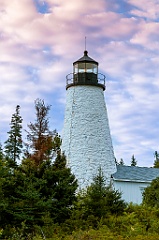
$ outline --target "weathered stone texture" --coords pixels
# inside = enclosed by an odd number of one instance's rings
[[[102,88],[94,86],[73,86],[67,89],[66,104],[64,125],[62,143],[62,150],[64,151],[67,158],[67,163],[78,180],[80,189],[89,185],[92,181],[92,179],[98,172],[100,166],[105,176],[109,183],[110,176],[116,171],[116,167],[115,163],[112,143],[110,133],[106,107]]]

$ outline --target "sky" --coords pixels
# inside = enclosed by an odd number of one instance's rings
[[[159,0],[88,0],[90,1],[82,0],[78,1],[70,0],[48,0],[44,1],[40,0],[0,0],[0,140],[2,144],[8,137],[7,133],[12,115],[15,111],[16,105],[20,105],[21,108],[20,113],[23,119],[23,130],[27,129],[27,124],[35,121],[35,114],[34,101],[38,98],[43,99],[47,105],[51,105],[49,117],[50,129],[56,129],[61,135],[64,119],[66,92],[65,86],[66,80],[66,75],[73,71],[72,63],[83,56],[83,52],[85,48],[85,35],[87,39],[87,48],[89,56],[99,62],[99,72],[106,74],[106,91],[104,92],[115,156],[118,161],[122,158],[126,165],[130,165],[132,154],[136,158],[138,166],[145,166],[149,167],[153,166],[154,160],[154,152],[159,150],[159,115],[158,111],[159,107]]]

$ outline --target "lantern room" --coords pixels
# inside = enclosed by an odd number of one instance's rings
[[[72,73],[67,75],[66,78],[67,80],[66,85],[66,89],[72,86],[79,85],[92,85],[100,87],[102,87],[104,91],[105,89],[105,76],[102,74],[99,74],[98,71],[98,62],[97,62],[88,56],[88,53],[85,49],[84,54],[85,55],[78,60],[73,63],[73,75]],[[100,75],[100,77],[98,76]]]
[[[97,74],[98,72],[98,62],[95,61],[89,57],[88,56],[87,54],[89,53],[86,51],[84,51],[84,56],[75,62],[73,63],[74,69],[74,74],[83,73],[92,73]]]

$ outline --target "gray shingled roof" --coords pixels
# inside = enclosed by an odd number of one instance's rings
[[[159,177],[159,168],[154,168],[142,167],[130,166],[118,165],[117,168],[117,172],[113,174],[112,173],[112,178],[117,181],[129,181],[146,182],[150,182],[154,179],[158,177]]]

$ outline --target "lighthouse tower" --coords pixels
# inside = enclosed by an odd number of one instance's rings
[[[84,188],[91,184],[93,177],[97,175],[100,167],[108,183],[109,183],[111,175],[116,172],[116,167],[112,143],[109,126],[106,106],[104,98],[105,82],[105,76],[98,73],[98,62],[89,57],[87,51],[84,51],[84,56],[73,63],[73,73],[66,76],[66,91],[67,89],[65,115],[62,142],[62,150],[65,154],[67,159],[67,164],[78,180],[79,188]]]

